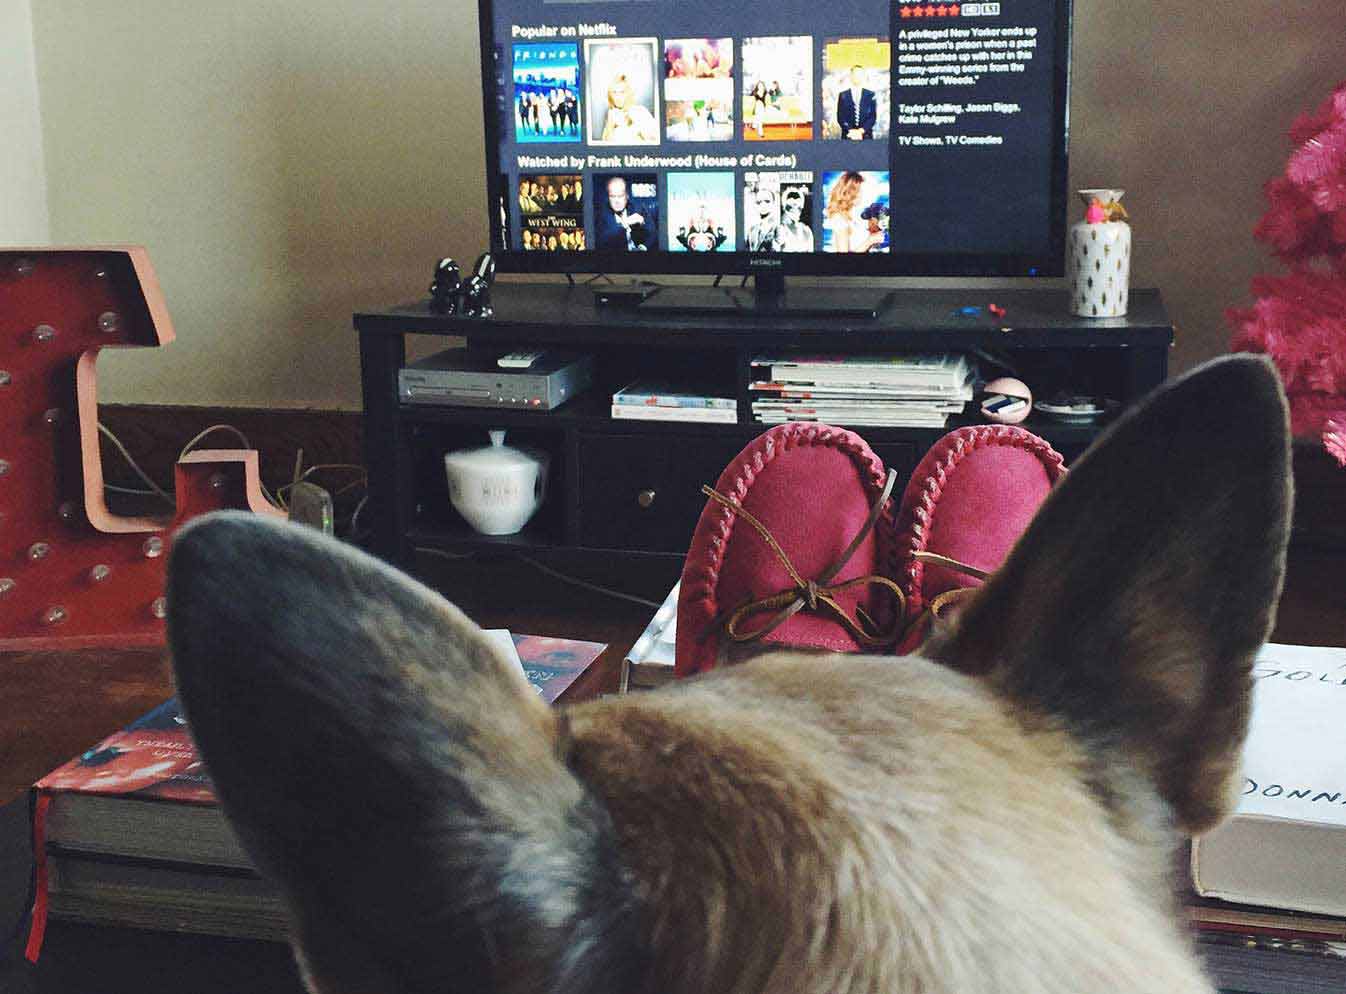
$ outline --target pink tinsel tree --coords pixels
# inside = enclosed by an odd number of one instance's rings
[[[1289,131],[1294,147],[1283,176],[1274,177],[1264,188],[1270,206],[1254,231],[1291,270],[1286,274],[1255,277],[1252,286],[1255,302],[1250,309],[1230,309],[1226,315],[1234,329],[1232,349],[1269,354],[1279,369],[1290,401],[1293,432],[1301,436],[1321,436],[1327,450],[1346,467],[1346,84],[1342,83],[1315,112],[1298,117]]]

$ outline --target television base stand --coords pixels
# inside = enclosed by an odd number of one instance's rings
[[[892,293],[887,290],[860,288],[799,287],[789,291],[782,287],[764,286],[760,276],[756,288],[667,285],[637,305],[640,312],[683,315],[742,312],[760,315],[773,313],[800,316],[839,316],[874,319],[885,310]]]

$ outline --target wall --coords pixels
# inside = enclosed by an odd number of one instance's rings
[[[0,0],[0,104],[0,136],[4,136],[0,157],[0,245],[41,244],[49,239],[46,180],[43,165],[41,128],[30,0]]]
[[[437,255],[473,258],[486,239],[477,23],[471,0],[396,3],[375,7],[346,0],[202,4],[168,0],[44,0],[33,9],[54,240],[71,242],[128,241],[146,244],[155,258],[179,334],[179,342],[156,357],[109,356],[100,363],[104,399],[126,402],[358,408],[358,367],[350,312],[421,295]],[[1292,5],[1236,0],[1182,6],[1162,0],[1076,0],[1071,186],[1124,186],[1137,237],[1134,283],[1161,286],[1179,329],[1175,369],[1224,350],[1228,336],[1222,311],[1246,303],[1249,277],[1271,265],[1250,232],[1262,209],[1260,185],[1285,162],[1284,131],[1294,115],[1317,104],[1346,71],[1340,56],[1346,13],[1342,0],[1304,0]]]

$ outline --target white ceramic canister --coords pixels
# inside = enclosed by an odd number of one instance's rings
[[[444,458],[450,500],[453,506],[474,530],[487,535],[509,535],[519,532],[543,503],[546,488],[548,457],[545,453],[504,445],[505,430],[489,430],[490,446],[447,453]]]
[[[1125,191],[1117,189],[1083,189],[1077,191],[1086,206],[1086,219],[1071,226],[1068,247],[1068,269],[1070,278],[1072,314],[1087,317],[1117,317],[1127,314],[1132,235],[1130,225],[1124,220],[1108,220],[1109,215],[1121,215],[1119,202]]]

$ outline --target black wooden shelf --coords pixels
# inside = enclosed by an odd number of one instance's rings
[[[757,354],[792,351],[829,353],[965,351],[1013,370],[1043,397],[1065,388],[1131,403],[1165,379],[1173,331],[1157,290],[1134,290],[1126,318],[1086,319],[1070,315],[1067,294],[1059,290],[897,291],[878,319],[825,319],[743,311],[720,316],[647,314],[637,310],[595,308],[590,287],[506,282],[494,288],[494,315],[488,320],[433,314],[425,301],[355,314],[360,341],[370,499],[363,516],[373,528],[373,551],[396,563],[410,566],[416,546],[450,553],[499,551],[554,556],[654,556],[664,560],[684,553],[704,499],[699,492],[765,425],[751,422],[750,361]],[[405,360],[407,334],[461,337],[472,346],[509,351],[522,346],[564,346],[593,356],[596,378],[590,390],[554,411],[410,405],[399,402],[396,377]],[[512,443],[544,449],[551,458],[549,494],[537,515],[519,535],[496,538],[478,535],[449,506],[441,456],[449,450],[486,444],[487,428],[505,428]],[[611,394],[637,377],[714,372],[738,400],[738,422],[727,424],[612,418]],[[947,428],[854,428],[904,480],[930,446],[951,428],[982,422],[975,412],[952,417]],[[1073,460],[1105,425],[1065,423],[1036,413],[1024,425]],[[1002,319],[989,316],[991,302],[1006,309]],[[961,312],[968,305],[981,308],[974,316]]]

